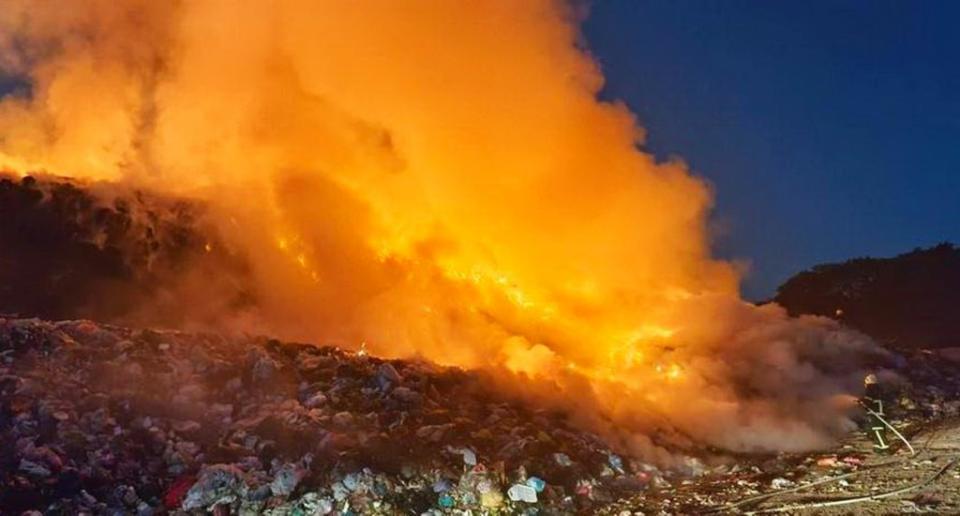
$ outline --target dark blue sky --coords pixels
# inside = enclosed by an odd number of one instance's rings
[[[584,28],[589,48],[601,64],[608,81],[604,96],[626,101],[648,131],[647,148],[661,157],[679,155],[716,187],[716,252],[723,257],[749,258],[753,265],[744,287],[748,298],[767,297],[788,275],[817,263],[867,255],[891,255],[946,240],[960,241],[960,1],[906,0],[818,1],[596,0]]]

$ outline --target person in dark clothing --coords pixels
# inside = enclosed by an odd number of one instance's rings
[[[881,388],[878,382],[876,375],[870,374],[864,378],[864,395],[860,403],[868,410],[868,416],[867,420],[868,426],[867,430],[874,443],[874,450],[879,453],[887,453],[891,447],[886,437],[887,428],[884,422],[881,418],[885,415],[884,411]]]

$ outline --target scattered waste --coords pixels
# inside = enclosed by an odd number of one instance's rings
[[[474,374],[415,361],[385,361],[367,354],[252,337],[234,339],[172,331],[138,330],[83,321],[54,322],[0,317],[0,442],[13,462],[0,464],[0,507],[18,514],[33,510],[64,513],[133,513],[144,515],[180,510],[198,514],[348,514],[499,510],[508,513],[535,510],[551,513],[594,512],[613,499],[645,489],[636,466],[607,447],[601,437],[574,427],[563,414],[543,412],[504,397],[496,388],[484,386]],[[587,484],[593,494],[576,495]]]

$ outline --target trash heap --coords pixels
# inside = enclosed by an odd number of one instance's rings
[[[937,350],[923,349],[904,350],[896,356],[897,370],[901,380],[892,391],[886,393],[893,404],[894,414],[905,422],[922,422],[960,415],[960,348],[942,348]]]
[[[35,319],[0,318],[0,513],[115,514],[343,514],[546,514],[592,512],[612,501],[667,486],[672,474],[613,453],[597,436],[572,427],[566,414],[531,408],[489,387],[480,375],[417,361],[386,361],[361,353],[252,337],[228,338],[216,335],[130,329],[82,321],[48,322]]]

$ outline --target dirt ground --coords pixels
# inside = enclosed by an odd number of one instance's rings
[[[913,452],[902,442],[888,455],[875,454],[865,433],[854,433],[832,452],[798,456],[777,456],[764,460],[756,459],[751,466],[740,466],[728,471],[714,472],[676,487],[652,492],[608,508],[606,514],[759,514],[887,515],[920,513],[933,514],[960,514],[960,418],[953,417],[927,422],[902,425],[901,430],[913,447]]]

